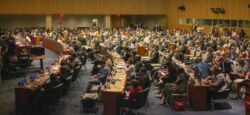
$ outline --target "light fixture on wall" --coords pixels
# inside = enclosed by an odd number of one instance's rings
[[[216,14],[225,14],[225,9],[223,8],[210,8],[211,11]]]
[[[182,5],[178,7],[178,10],[183,11],[187,10],[185,9],[187,8],[183,5]]]

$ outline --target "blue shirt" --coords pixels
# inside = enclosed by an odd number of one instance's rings
[[[195,68],[197,68],[198,71],[200,76],[204,78],[208,77],[210,73],[209,70],[209,65],[208,64],[204,62],[201,62],[197,64],[196,63]]]
[[[105,81],[108,75],[110,75],[111,72],[109,67],[107,65],[97,74],[99,75],[97,75],[100,81],[103,82]]]

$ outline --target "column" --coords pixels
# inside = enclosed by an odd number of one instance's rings
[[[52,15],[46,15],[46,27],[47,29],[51,29],[52,27]]]
[[[105,19],[104,17],[105,23],[105,28],[111,28],[111,15],[105,15]]]

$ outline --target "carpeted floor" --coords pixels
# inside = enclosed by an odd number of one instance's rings
[[[154,94],[156,91],[153,86],[152,86],[150,90],[149,97],[150,108],[146,110],[144,109],[138,111],[138,115],[244,115],[245,113],[244,104],[242,100],[230,100],[229,98],[229,104],[231,105],[232,109],[226,110],[222,110],[208,111],[200,112],[192,111],[188,109],[186,111],[182,112],[176,112],[172,110],[169,106],[163,106],[159,104],[160,100],[154,97]],[[55,111],[47,113],[39,113],[42,115],[85,115],[82,111],[80,101],[80,96],[84,91],[87,84],[87,81],[90,76],[89,72],[91,71],[92,66],[89,61],[88,63],[87,61],[87,68],[86,72],[83,67],[80,74],[80,85],[75,88],[73,87],[72,86],[71,90],[67,96],[63,97],[60,101],[59,105],[55,110]],[[14,89],[17,85],[18,81],[19,81],[24,78],[16,78],[12,75],[13,78],[7,80],[3,80],[0,89],[0,115],[15,115],[15,100]],[[53,63],[57,56],[55,53],[49,50],[46,50],[45,60],[44,61],[44,65],[45,67]],[[102,110],[102,106],[100,103],[99,108],[98,115],[101,115]],[[32,63],[35,64],[33,65],[39,66],[39,61],[36,61]]]

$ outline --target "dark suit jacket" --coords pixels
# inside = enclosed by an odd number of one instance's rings
[[[228,72],[232,71],[231,65],[232,64],[227,61],[226,61],[222,63],[220,63],[221,72],[222,71],[224,73],[230,73]],[[223,65],[224,65],[224,66],[223,67]]]
[[[159,57],[159,52],[158,51],[154,51],[152,55],[152,58],[150,60],[151,63],[158,63]]]

